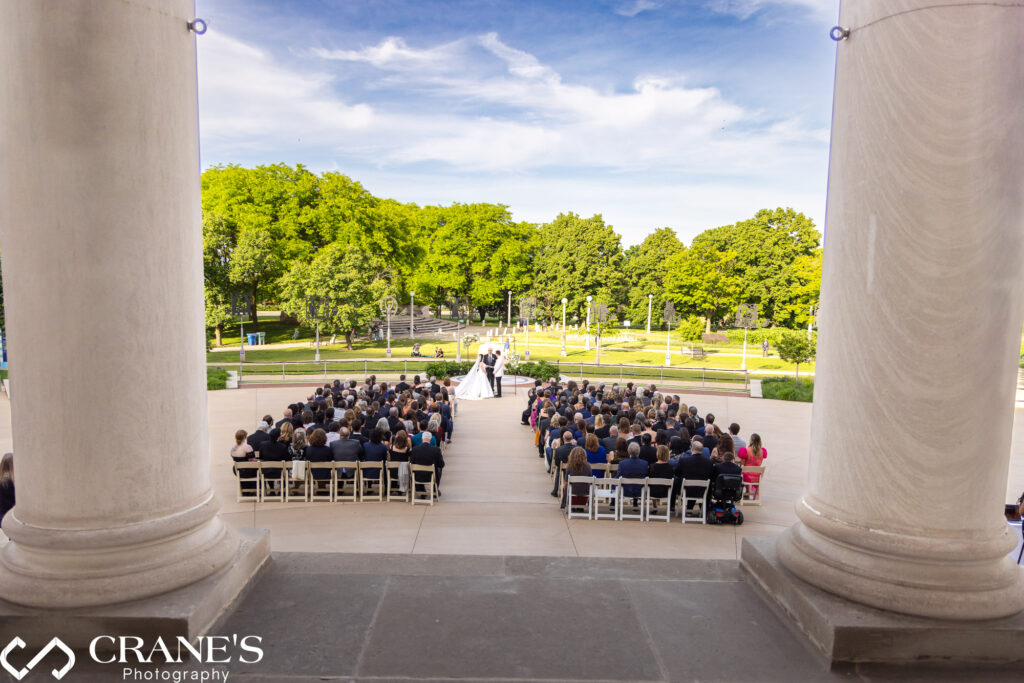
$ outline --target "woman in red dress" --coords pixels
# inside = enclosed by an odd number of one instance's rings
[[[742,462],[743,466],[761,466],[764,460],[767,456],[767,451],[762,445],[760,436],[754,432],[750,437],[748,446],[740,448],[737,456]],[[757,484],[761,478],[761,474],[757,473],[743,473],[743,482]],[[758,494],[758,486],[749,486],[750,493],[755,496]]]

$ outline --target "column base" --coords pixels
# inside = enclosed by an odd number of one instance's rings
[[[224,611],[238,598],[267,560],[270,553],[269,531],[262,529],[238,529],[241,542],[234,556],[223,569],[197,583],[149,598],[107,606],[61,610],[32,609],[0,600],[0,643],[7,643],[17,635],[31,646],[42,646],[57,636],[72,649],[81,650],[88,648],[91,641],[99,635],[138,636],[151,643],[157,636],[172,641],[179,636],[193,640],[208,631]]]
[[[740,568],[749,585],[786,620],[807,638],[833,669],[842,665],[864,663],[895,664],[923,664],[1004,666],[1008,664],[1024,664],[1024,613],[1005,618],[979,621],[953,621],[907,616],[877,609],[843,599],[806,583],[783,566],[776,552],[777,537],[746,538],[742,542]]]

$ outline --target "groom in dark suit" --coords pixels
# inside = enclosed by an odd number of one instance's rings
[[[483,361],[485,368],[488,382],[493,394],[495,383],[495,378],[494,371],[497,360],[497,358],[493,351],[489,349],[487,355],[484,356],[484,361]]]

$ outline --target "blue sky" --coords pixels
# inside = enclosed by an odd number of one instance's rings
[[[761,207],[791,206],[823,224],[835,44],[827,37],[838,11],[834,0],[471,0],[460,2],[389,0],[197,0],[197,15],[207,20],[211,30],[199,39],[201,149],[204,167],[216,164],[302,163],[315,171],[336,170],[356,179],[376,195],[421,204],[491,202],[508,204],[516,219],[545,223],[564,211],[603,215],[631,245],[659,226],[672,227],[687,241],[699,231],[749,217]]]

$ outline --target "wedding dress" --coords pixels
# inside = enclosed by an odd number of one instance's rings
[[[489,384],[487,377],[486,372],[483,368],[480,357],[478,359],[469,372],[455,389],[455,394],[456,398],[469,400],[480,400],[493,397],[493,392]]]

